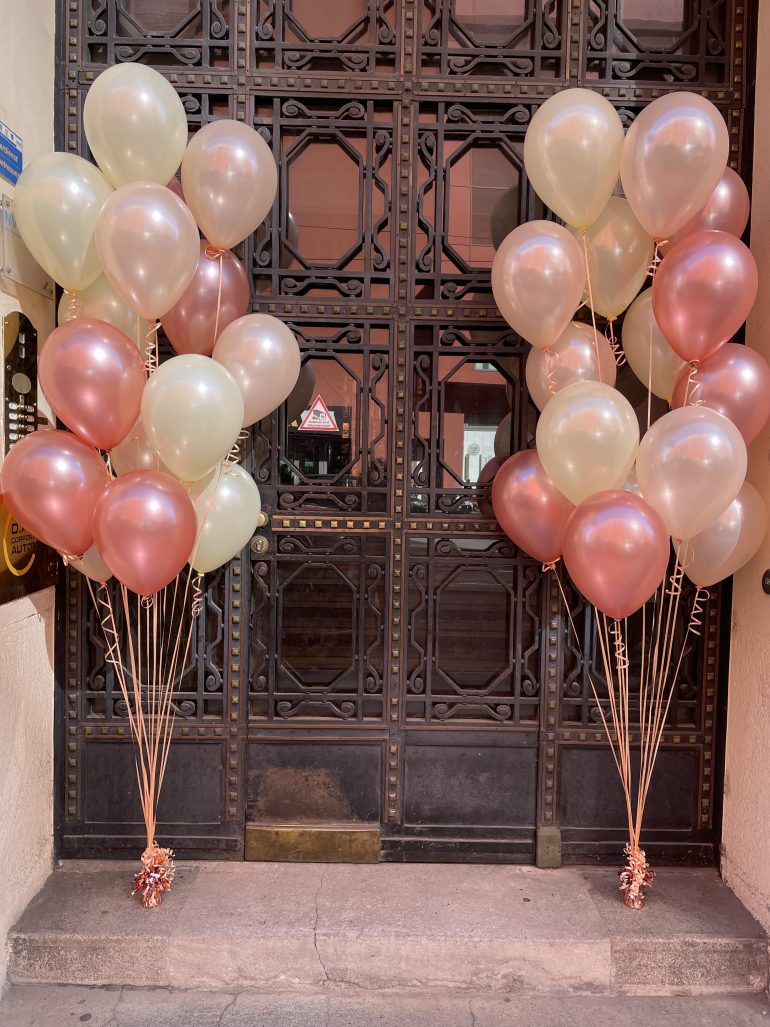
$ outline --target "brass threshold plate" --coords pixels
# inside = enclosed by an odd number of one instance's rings
[[[379,826],[374,825],[295,825],[247,824],[245,834],[245,859],[250,861],[315,862],[374,863],[379,862],[381,843]]]

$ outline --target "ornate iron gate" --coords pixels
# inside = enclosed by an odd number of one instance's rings
[[[269,141],[280,167],[279,203],[243,253],[253,279],[253,308],[281,316],[297,333],[305,360],[300,386],[287,405],[255,429],[245,461],[260,486],[270,523],[240,560],[207,578],[207,605],[179,696],[173,749],[160,813],[162,840],[185,852],[239,856],[246,824],[368,824],[380,828],[382,859],[534,860],[538,837],[541,861],[564,859],[618,857],[624,832],[621,798],[582,667],[551,581],[498,533],[479,472],[490,456],[530,444],[535,419],[522,374],[526,347],[499,319],[488,286],[494,243],[521,221],[543,213],[522,172],[523,135],[534,111],[554,90],[581,84],[602,91],[629,123],[643,104],[670,89],[698,89],[720,106],[731,130],[731,163],[740,169],[749,135],[751,10],[736,0],[298,0],[60,0],[59,147],[87,154],[80,113],[88,85],[106,64],[145,61],[167,75],[182,97],[192,130],[220,115],[252,122]],[[64,855],[116,853],[142,843],[127,725],[82,582],[71,573],[60,589],[59,701],[60,839]],[[721,731],[719,596],[687,658],[660,756],[644,847],[656,860],[711,860],[718,835],[718,768]],[[321,436],[300,430],[301,414],[320,393],[338,430]],[[582,619],[586,652],[592,650],[591,623]]]

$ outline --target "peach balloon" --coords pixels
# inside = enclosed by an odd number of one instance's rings
[[[701,230],[713,230],[724,231],[737,237],[741,236],[748,222],[750,210],[750,200],[747,188],[740,176],[732,169],[728,167],[724,171],[714,191],[698,213],[660,245],[661,252],[665,254],[681,240]]]
[[[671,397],[677,374],[685,365],[681,358],[672,350],[655,321],[652,305],[652,287],[639,294],[626,312],[622,325],[622,345],[628,364],[636,377],[658,397],[668,401]]]
[[[533,348],[528,355],[526,363],[526,380],[529,394],[538,409],[543,410],[553,396],[567,386],[579,381],[599,381],[611,386],[615,385],[617,368],[613,351],[606,337],[594,330],[592,326],[572,321],[567,327],[553,346],[544,350]]]
[[[768,511],[764,500],[755,487],[745,481],[739,493],[726,510],[686,544],[682,543],[678,550],[678,554],[687,575],[698,587],[707,587],[733,574],[746,564],[756,553],[766,536],[768,524]]]
[[[612,196],[598,218],[585,233],[590,277],[590,293],[587,287],[583,298],[593,305],[593,310],[605,318],[616,318],[633,300],[646,280],[654,248],[653,239],[643,230],[626,199]]]

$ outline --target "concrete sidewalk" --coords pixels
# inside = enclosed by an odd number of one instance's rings
[[[55,872],[10,934],[9,981],[19,984],[121,985],[236,992],[254,990],[317,992],[340,987],[373,991],[426,989],[535,995],[671,995],[761,992],[767,985],[768,953],[765,933],[712,870],[662,869],[658,874],[646,908],[638,913],[623,906],[615,870],[579,867],[545,870],[524,866],[414,864],[340,865],[229,863],[181,863],[175,884],[159,909],[145,911],[129,894],[134,863],[75,861]]]
[[[624,1025],[643,1027],[768,1027],[770,1010],[764,995],[685,998],[619,997],[521,997],[443,991],[426,994],[408,994],[373,992],[352,995],[338,992],[273,994],[174,991],[157,989],[91,988],[72,986],[15,986],[0,1004],[1,1027],[59,1027],[86,1024],[90,1027],[405,1027],[618,1027]]]

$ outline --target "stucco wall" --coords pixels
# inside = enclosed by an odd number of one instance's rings
[[[0,989],[6,977],[6,933],[50,872],[53,853],[52,814],[53,714],[53,646],[54,600],[52,589],[0,607],[0,881]],[[22,136],[25,165],[34,156],[53,149],[54,45],[54,0],[0,0],[0,120]],[[0,276],[0,306],[24,309],[42,335],[53,325],[53,304]],[[12,196],[13,187],[0,179],[0,191]]]
[[[735,578],[730,669],[722,866],[724,879],[765,928],[770,929],[770,596],[764,594],[761,585],[763,572],[770,567],[770,536],[757,555]],[[760,291],[748,324],[747,343],[770,360],[770,4],[762,3],[760,13],[757,70],[755,148],[754,154],[751,247],[759,267]],[[770,427],[750,447],[749,478],[770,502]]]

